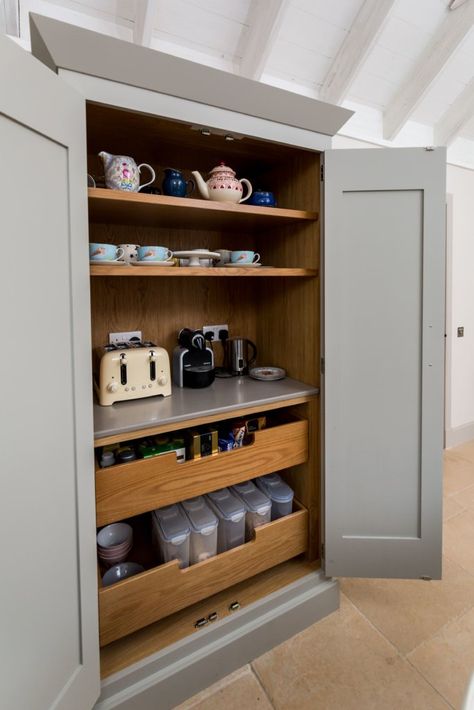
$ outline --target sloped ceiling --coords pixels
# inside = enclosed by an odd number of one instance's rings
[[[458,1],[456,9],[450,9],[451,0],[4,0],[0,7],[0,30],[18,37],[17,41],[29,49],[28,12],[35,12],[99,32],[287,89],[308,96],[339,104],[357,112],[342,130],[344,135],[384,145],[409,145],[448,144],[448,160],[474,170],[474,0]]]

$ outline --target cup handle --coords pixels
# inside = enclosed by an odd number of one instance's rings
[[[259,253],[255,253],[253,258],[252,263],[258,263],[260,260],[260,255]]]
[[[121,259],[124,255],[124,253],[125,253],[123,248],[119,247],[117,250],[117,255],[114,261],[117,261]],[[119,253],[120,252],[122,253]]]
[[[165,261],[171,261],[173,258],[173,253],[170,249],[167,250],[168,254],[167,259],[166,257]]]
[[[187,196],[189,196],[193,192],[195,188],[195,184],[193,180],[189,179],[186,184],[188,189],[189,185],[191,185],[191,189],[189,191],[187,190]]]
[[[87,174],[87,177],[88,187],[91,187],[96,188],[96,183],[94,178],[91,174]]]
[[[239,182],[245,184],[247,188],[248,191],[246,196],[241,199],[240,199],[239,203],[241,203],[245,201],[251,196],[253,189],[251,184],[248,180],[244,178],[245,179],[240,179]]]
[[[150,181],[139,186],[138,191],[151,184],[155,181],[156,175],[154,170],[149,164],[143,163],[138,166],[138,170],[140,175],[141,173],[141,167],[145,167],[150,171],[152,175],[152,179]]]

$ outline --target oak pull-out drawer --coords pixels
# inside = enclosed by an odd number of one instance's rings
[[[178,463],[174,452],[151,458],[105,468],[96,467],[96,519],[98,527],[134,516],[144,512],[272,472],[305,462],[308,457],[308,422],[304,420],[296,420],[255,432],[253,443],[244,447],[195,460]]]
[[[105,645],[169,615],[306,551],[308,547],[308,511],[295,501],[295,512],[289,515],[255,529],[255,537],[252,541],[187,568],[180,570],[177,559],[108,587],[100,587],[99,593],[100,645]]]

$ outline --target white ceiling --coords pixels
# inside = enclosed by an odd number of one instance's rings
[[[449,10],[449,0],[0,0],[0,29],[19,38],[20,43],[29,48],[28,12],[32,11],[215,67],[238,73],[306,95],[329,100],[334,96],[340,104],[356,109],[356,114],[342,131],[346,135],[386,145],[434,144],[436,136],[448,143],[450,160],[474,170],[474,0],[465,0],[456,10]],[[331,86],[331,66],[338,85]]]

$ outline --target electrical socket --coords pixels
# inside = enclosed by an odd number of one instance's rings
[[[142,331],[131,331],[129,332],[109,333],[109,344],[116,344],[122,342],[126,342],[134,338],[138,338],[141,342],[142,338]]]
[[[212,332],[214,336],[213,342],[219,342],[219,331],[224,330],[230,331],[227,324],[222,324],[220,325],[207,325],[203,326],[203,331],[204,337],[207,333]]]

